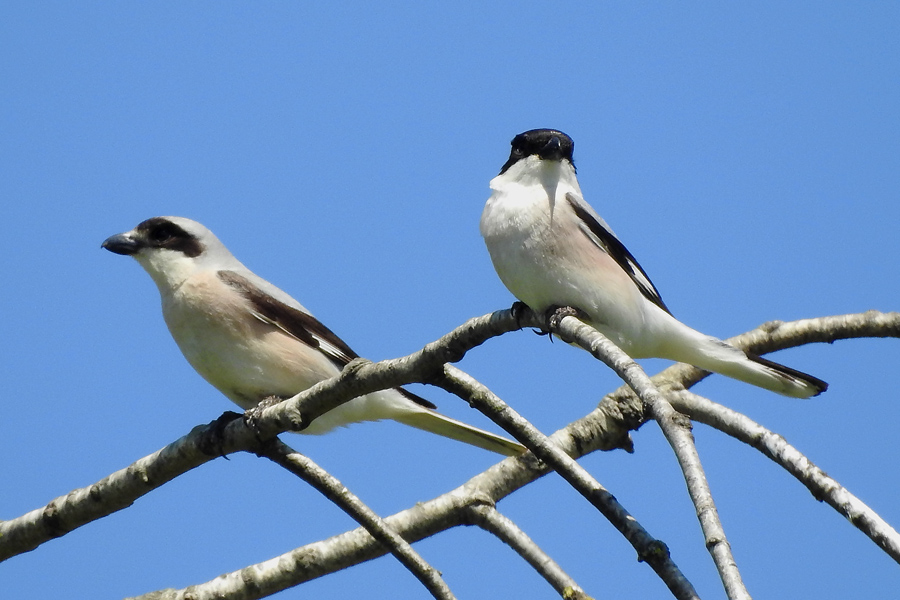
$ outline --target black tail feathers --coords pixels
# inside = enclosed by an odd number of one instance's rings
[[[747,353],[747,357],[752,361],[764,366],[770,369],[786,379],[794,381],[802,385],[804,384],[814,391],[809,396],[817,396],[828,389],[828,384],[824,381],[810,375],[753,354]]]

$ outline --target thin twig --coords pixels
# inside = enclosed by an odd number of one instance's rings
[[[434,598],[441,600],[455,600],[454,596],[438,571],[428,563],[399,535],[395,532],[370,508],[365,504],[336,478],[320,467],[312,460],[275,438],[264,444],[258,454],[277,463],[309,484],[361,525],[376,539],[386,547],[429,591]],[[244,581],[251,589],[256,586],[256,582]],[[242,598],[258,598],[263,596],[243,595]]]
[[[473,523],[494,535],[512,548],[536,570],[565,600],[592,600],[572,578],[522,530],[511,520],[502,514],[493,506],[481,504],[469,506],[469,510]]]
[[[253,573],[255,577],[266,580],[268,585],[285,589],[384,555],[388,551],[363,528],[359,527],[336,536],[300,547],[276,557],[183,589],[170,589],[139,597],[134,600],[229,600],[233,590],[243,589],[243,581],[247,573]],[[471,524],[467,506],[490,504],[549,471],[529,455],[525,457],[507,459],[471,479],[461,486],[429,501],[423,502],[384,519],[389,527],[411,543],[451,528]]]
[[[866,535],[896,561],[900,564],[900,534],[867,505],[819,468],[781,436],[771,431],[744,415],[691,392],[683,391],[670,393],[668,397],[674,407],[694,420],[719,430],[753,447],[784,468],[806,486],[817,500],[826,502]]]
[[[242,579],[251,573],[285,589],[386,554],[386,548],[377,542],[366,530],[360,527],[321,541],[315,542],[262,562],[222,575],[204,583],[177,590],[170,589],[139,597],[143,600],[221,600],[231,598],[231,591],[242,587]],[[529,453],[520,457],[506,459],[474,477],[459,487],[429,501],[418,503],[414,506],[384,519],[390,528],[412,543],[453,527],[471,524],[470,506],[493,504],[550,471],[548,467]],[[566,452],[578,455],[590,444],[593,427],[584,422],[590,419],[585,418],[554,434],[552,439]]]
[[[743,583],[714,503],[711,492],[690,431],[690,422],[673,408],[636,362],[601,333],[572,316],[566,316],[560,320],[554,332],[564,341],[576,343],[615,371],[640,397],[653,419],[658,423],[675,454],[684,475],[690,497],[695,506],[708,549],[718,570],[729,600],[748,600],[750,596]]]
[[[605,516],[624,536],[637,551],[639,560],[647,563],[661,578],[676,598],[684,599],[698,598],[697,592],[671,559],[667,546],[662,542],[652,537],[604,487],[556,444],[543,434],[490,391],[487,387],[452,365],[444,365],[444,379],[430,382],[462,398],[479,410],[532,451],[540,459],[549,465]]]

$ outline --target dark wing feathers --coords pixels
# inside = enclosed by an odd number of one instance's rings
[[[219,271],[218,276],[222,281],[239,291],[252,305],[256,313],[256,317],[277,327],[289,335],[323,352],[340,368],[359,356],[346,343],[313,316],[303,311],[290,306],[263,292],[246,278],[232,271]]]
[[[255,317],[274,326],[298,340],[320,351],[341,369],[352,360],[359,357],[345,342],[312,315],[284,303],[263,292],[245,277],[234,272],[222,270],[216,274],[225,283],[240,292],[253,306]],[[428,401],[401,388],[396,388],[399,393],[419,405],[432,409],[437,407]]]
[[[600,244],[602,249],[613,258],[630,277],[644,296],[649,300],[668,313],[672,314],[663,301],[658,291],[637,261],[620,240],[598,221],[590,211],[578,199],[571,194],[567,194],[566,198],[573,210],[591,235],[592,239]]]

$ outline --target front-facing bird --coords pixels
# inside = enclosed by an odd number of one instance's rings
[[[586,315],[586,322],[603,333],[633,358],[659,357],[684,362],[788,396],[804,398],[822,393],[828,385],[819,379],[750,354],[687,326],[673,317],[645,272],[600,216],[583,199],[573,162],[573,140],[564,133],[553,129],[535,129],[514,137],[510,157],[490,184],[492,192],[482,214],[480,228],[497,274],[509,290],[532,309],[541,312],[553,307],[571,307]]]
[[[250,409],[266,398],[289,398],[338,373],[357,354],[289,295],[253,273],[237,260],[210,230],[195,221],[177,217],[154,217],[143,222],[130,231],[109,237],[101,246],[114,253],[132,256],[149,274],[159,288],[165,322],[186,359],[201,376],[242,408]],[[519,444],[439,414],[431,403],[400,388],[375,392],[347,402],[315,419],[302,433],[319,434],[352,422],[392,419],[408,425],[506,455],[515,455],[525,451]]]

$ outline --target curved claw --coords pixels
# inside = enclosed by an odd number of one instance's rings
[[[225,429],[231,422],[237,419],[242,418],[242,414],[232,411],[225,411],[222,415],[209,424],[209,429],[199,442],[200,450],[204,453],[211,456],[221,456],[227,460],[230,460],[224,451],[222,440]]]
[[[521,319],[525,312],[530,310],[528,306],[524,303],[520,301],[515,301],[511,306],[510,310],[516,322],[517,327],[521,327]]]
[[[246,425],[252,429],[257,438],[261,443],[265,441],[262,437],[259,430],[259,420],[262,413],[265,409],[275,405],[283,401],[283,398],[276,396],[270,396],[260,401],[257,405],[245,411],[242,416]]]
[[[586,318],[586,314],[582,311],[574,307],[568,306],[552,306],[545,311],[545,315],[552,340],[552,331],[558,329],[564,317],[571,316],[584,320]]]

